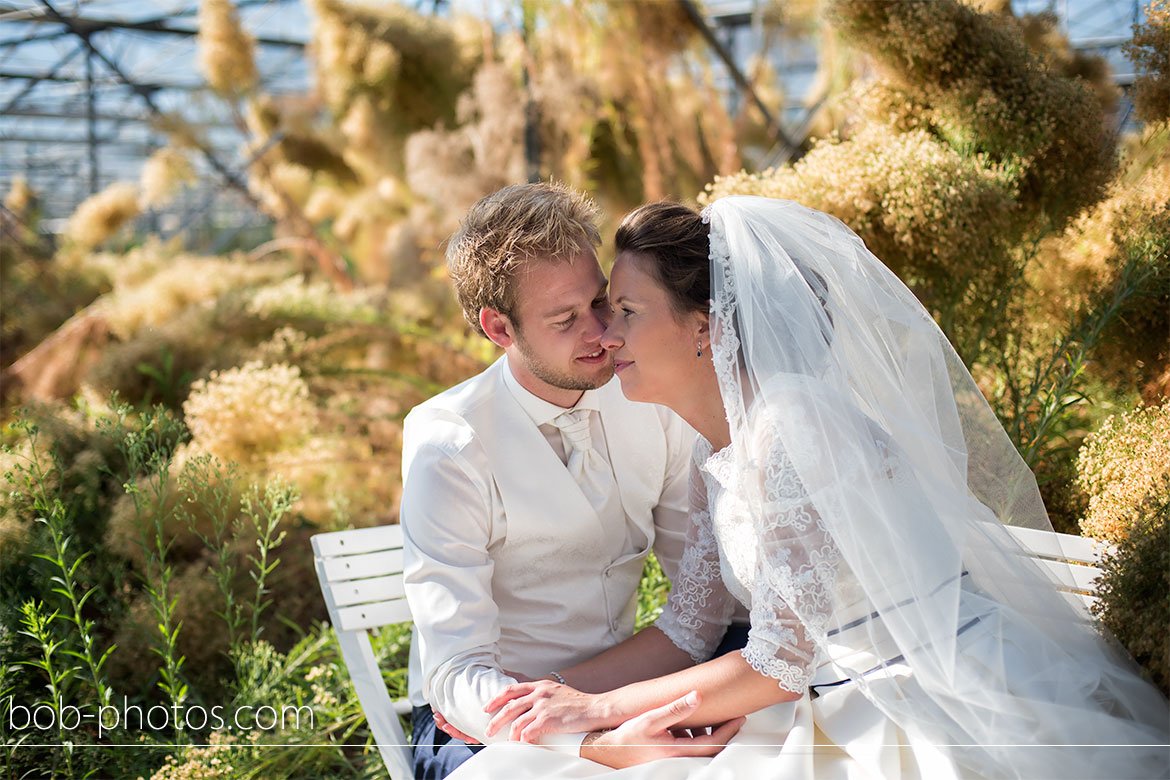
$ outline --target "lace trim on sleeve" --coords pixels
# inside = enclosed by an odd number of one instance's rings
[[[697,437],[694,448],[691,479],[691,525],[688,530],[686,546],[679,562],[679,571],[662,614],[654,624],[678,647],[699,663],[711,657],[729,623],[736,604],[722,580],[720,556],[707,503],[706,487],[699,471],[700,462],[711,455],[710,446],[702,437]]]
[[[794,664],[776,655],[776,649],[766,647],[760,642],[750,641],[740,654],[754,670],[763,675],[776,680],[781,689],[798,694],[803,693],[812,675],[812,668],[801,664]]]
[[[688,653],[696,663],[708,660],[720,640],[718,634],[708,629],[708,622],[703,613],[713,608],[719,613],[731,611],[720,608],[719,599],[729,601],[722,585],[718,555],[713,538],[701,539],[696,542],[688,544],[680,561],[678,582],[674,583],[666,606],[655,624],[678,648]],[[705,510],[695,515],[695,523],[710,523],[709,513]]]
[[[756,444],[764,465],[761,476],[761,509],[757,523],[759,550],[755,585],[753,591],[752,632],[743,656],[759,672],[777,680],[782,688],[794,692],[802,692],[815,669],[820,644],[824,640],[833,609],[840,554],[820,516],[811,505],[807,491],[771,422],[762,419]]]

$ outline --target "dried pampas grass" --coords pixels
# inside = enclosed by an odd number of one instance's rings
[[[194,181],[196,177],[195,170],[189,158],[183,151],[169,147],[165,147],[153,153],[146,162],[140,176],[140,186],[142,191],[141,204],[146,207],[155,207],[167,204],[182,185]]]
[[[198,149],[206,145],[198,129],[181,116],[173,113],[163,113],[152,117],[148,122],[149,126],[154,130],[166,136],[171,147],[183,149]]]
[[[124,181],[113,184],[82,202],[68,221],[64,233],[66,241],[81,249],[91,249],[103,243],[128,222],[142,212],[136,184]]]
[[[257,74],[254,61],[254,39],[243,30],[234,6],[229,0],[201,0],[199,11],[199,31],[197,37],[199,67],[211,87],[219,93],[232,94],[249,91],[257,84]]]
[[[9,190],[4,199],[4,206],[20,219],[24,219],[25,213],[34,202],[36,197],[23,175],[15,175],[12,180]]]

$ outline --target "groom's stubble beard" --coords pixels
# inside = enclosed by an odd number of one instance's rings
[[[525,368],[538,379],[554,387],[567,390],[582,391],[601,388],[614,376],[612,354],[603,369],[591,375],[576,375],[566,370],[560,370],[550,365],[539,356],[524,337],[517,321],[515,325],[515,342],[520,359]]]

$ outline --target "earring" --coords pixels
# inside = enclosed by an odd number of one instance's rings
[[[702,355],[701,342],[697,342],[697,357],[702,357]]]

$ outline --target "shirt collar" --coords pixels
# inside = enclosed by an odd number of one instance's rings
[[[513,374],[508,360],[505,355],[505,364],[503,374],[503,380],[506,387],[516,401],[537,426],[547,424],[564,412],[584,409],[588,410],[599,411],[598,394],[597,389],[585,391],[575,406],[570,409],[563,408],[538,397],[522,386]]]

